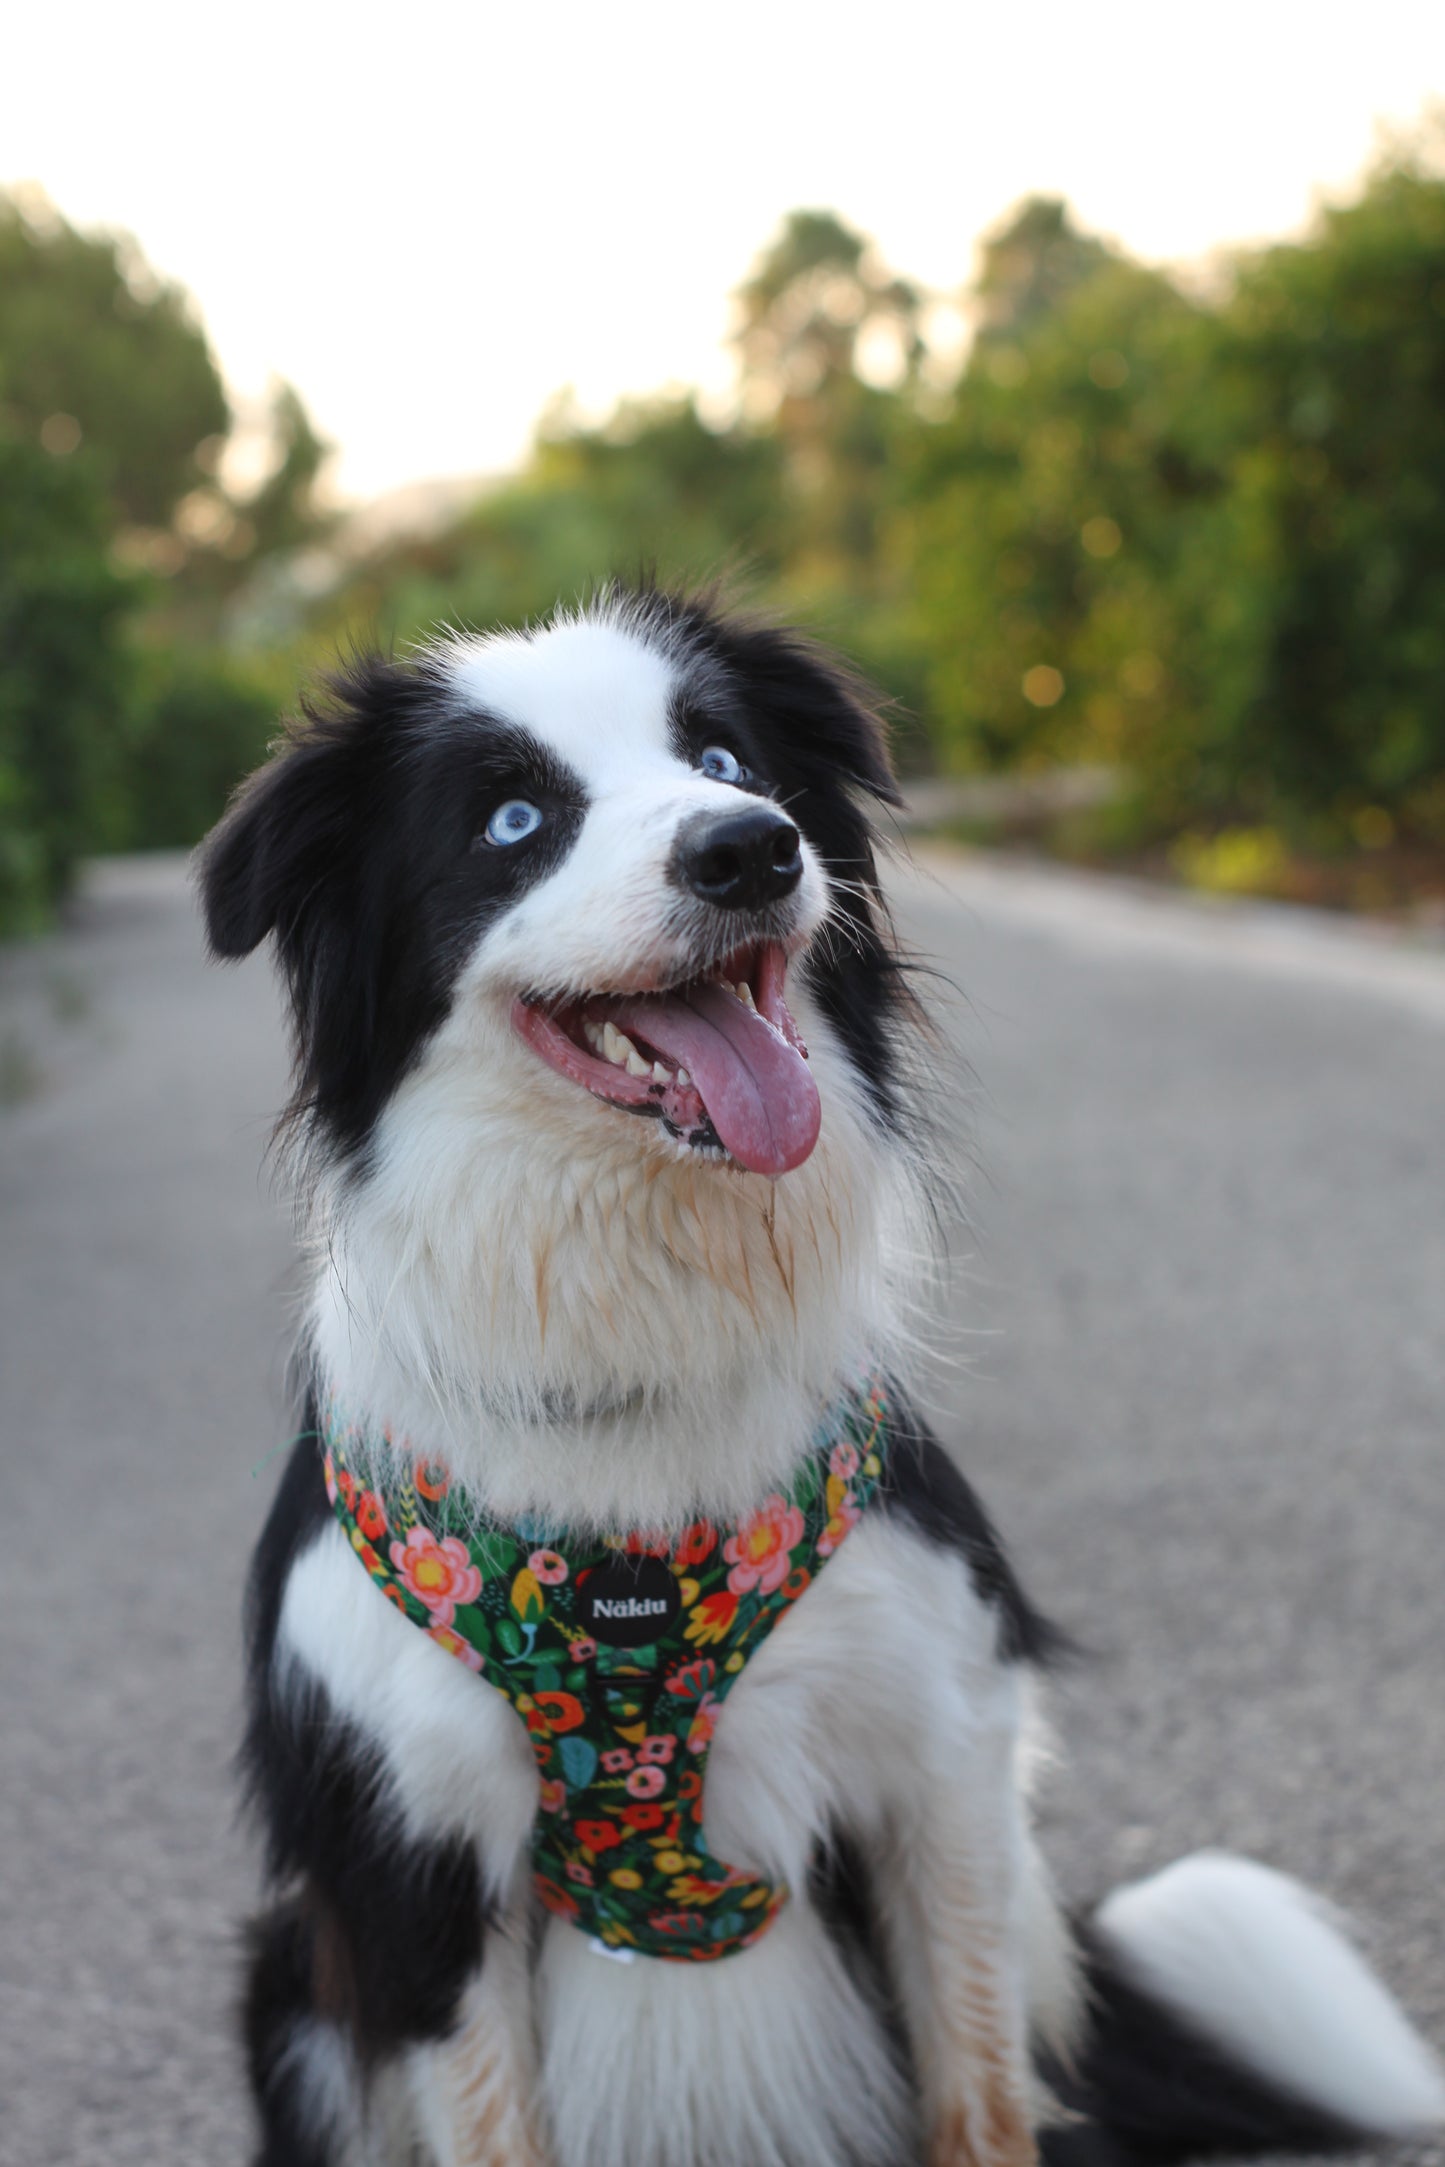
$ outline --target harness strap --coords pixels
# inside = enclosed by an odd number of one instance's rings
[[[872,1377],[828,1410],[793,1481],[736,1524],[696,1520],[676,1540],[642,1533],[581,1541],[533,1523],[475,1528],[445,1466],[420,1462],[395,1481],[381,1469],[408,1463],[393,1441],[378,1455],[333,1402],[324,1412],[325,1478],[333,1508],[358,1558],[387,1598],[433,1641],[506,1696],[527,1730],[542,1782],[531,1842],[535,1885],[544,1905],[613,1951],[703,1962],[729,1955],[759,1939],[786,1900],[787,1889],[715,1859],[703,1835],[705,1773],[718,1715],[747,1662],[837,1551],[876,1493],[886,1459],[888,1402],[882,1379]]]

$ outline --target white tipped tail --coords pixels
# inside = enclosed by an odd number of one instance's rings
[[[1422,2038],[1344,1934],[1329,1906],[1297,1882],[1257,1863],[1222,1852],[1201,1851],[1108,1896],[1096,1915],[1094,1926],[1124,1976],[1265,2081],[1365,2133],[1412,2136],[1445,2122],[1445,2074]]]

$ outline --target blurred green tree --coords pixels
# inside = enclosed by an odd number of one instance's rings
[[[1059,312],[1071,295],[1119,256],[1108,244],[1078,228],[1064,200],[1045,196],[1030,196],[981,244],[979,267],[970,293],[976,332],[979,341],[1019,339]]]
[[[108,560],[109,509],[93,474],[82,465],[57,459],[38,446],[0,432],[0,927],[9,932],[41,924],[80,852],[125,841],[121,781],[133,676],[124,630],[136,589]]]
[[[1387,153],[1356,203],[1326,211],[1306,243],[1270,248],[1244,263],[1218,323],[1213,362],[1216,455],[1229,472],[1231,520],[1217,534],[1207,577],[1215,605],[1196,589],[1180,594],[1180,609],[1207,616],[1212,655],[1202,796],[1208,808],[1340,834],[1381,814],[1445,841],[1445,179],[1439,169],[1445,130]]]
[[[25,204],[0,194],[0,410],[12,430],[40,441],[61,459],[83,448],[121,523],[140,528],[165,528],[185,492],[204,482],[218,458],[229,419],[223,388],[202,331],[182,290],[155,277],[127,237],[82,235],[38,199]]]
[[[1048,204],[1028,207],[984,253],[981,285],[993,303],[988,336],[977,339],[946,419],[919,427],[909,442],[903,511],[887,538],[913,606],[908,627],[924,659],[926,705],[941,747],[954,766],[1005,767],[1084,759],[1128,762],[1187,695],[1168,596],[1185,536],[1221,486],[1185,424],[1205,362],[1200,312],[1166,279],[1079,235]]]

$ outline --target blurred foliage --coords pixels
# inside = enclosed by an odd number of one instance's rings
[[[985,322],[946,418],[914,437],[905,504],[889,538],[917,604],[912,636],[927,661],[927,705],[942,756],[963,767],[1070,760],[1117,761],[1131,776],[1138,833],[1217,828],[1256,835],[1254,850],[1218,861],[1276,863],[1284,846],[1331,852],[1387,827],[1445,843],[1445,186],[1422,145],[1387,156],[1355,205],[1326,211],[1310,239],[1238,260],[1222,295],[1204,301],[1070,229],[1061,207],[1030,204],[984,255]]]
[[[291,387],[278,384],[250,454],[262,478],[239,494],[223,478],[233,421],[205,337],[185,294],[155,277],[126,236],[81,235],[31,191],[19,199],[0,195],[0,931],[42,924],[81,853],[193,842],[220,810],[234,781],[263,754],[278,704],[280,674],[227,655],[227,632],[240,600],[270,571],[330,531],[315,499],[325,448]]]
[[[188,847],[220,817],[235,783],[261,761],[278,732],[278,713],[291,688],[265,667],[239,657],[165,648],[144,657],[139,672],[139,692],[126,742],[122,838],[116,847],[135,849]]]
[[[64,458],[82,446],[121,521],[138,528],[164,528],[185,492],[204,480],[210,459],[218,455],[229,418],[221,381],[183,292],[154,278],[131,244],[114,236],[85,237],[37,202],[27,218],[18,203],[0,197],[0,410],[10,427]]]
[[[29,928],[43,922],[52,898],[61,891],[80,852],[113,842],[110,818],[122,753],[115,722],[129,698],[129,662],[124,639],[125,618],[134,601],[130,583],[107,560],[108,514],[103,495],[86,469],[57,460],[36,446],[0,433],[0,928]]]
[[[198,321],[124,239],[81,237],[41,204],[0,204],[0,917],[33,916],[80,850],[192,841],[260,750],[297,672],[355,638],[402,645],[439,625],[533,621],[614,574],[701,583],[721,575],[845,648],[899,699],[905,767],[989,772],[1108,766],[1127,786],[1106,812],[1069,816],[1067,847],[1130,851],[1209,888],[1289,891],[1301,858],[1370,864],[1359,895],[1388,893],[1387,859],[1445,887],[1445,140],[1437,125],[1383,154],[1355,203],[1324,211],[1306,239],[1238,256],[1189,286],[1079,229],[1061,200],[1028,199],[986,241],[961,305],[975,332],[966,363],[949,371],[929,339],[934,302],[829,210],[794,211],[734,295],[735,398],[724,414],[687,390],[625,403],[600,422],[555,399],[522,472],[432,526],[361,547],[319,507],[326,449],[290,387],[277,386],[241,491],[233,425]]]

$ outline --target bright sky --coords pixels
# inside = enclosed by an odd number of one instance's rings
[[[830,206],[875,238],[892,266],[942,291],[967,277],[977,236],[1028,190],[1067,194],[1083,222],[1149,258],[1176,261],[1300,227],[1319,191],[1343,193],[1369,158],[1378,121],[1408,124],[1445,91],[1443,0],[1215,0],[1204,10],[1147,0],[1038,0],[987,8],[900,0],[867,9],[740,0],[709,9],[641,0],[499,7],[482,0],[317,6],[314,0],[249,0],[238,9],[156,0],[54,7],[25,0],[7,18],[0,92],[0,181],[38,180],[72,221],[131,229],[156,267],[192,289],[232,390],[255,395],[274,372],[292,379],[341,454],[336,481],[352,497],[425,477],[495,471],[519,460],[547,397],[570,383],[588,410],[676,381],[726,389],[727,296],[791,206]]]

